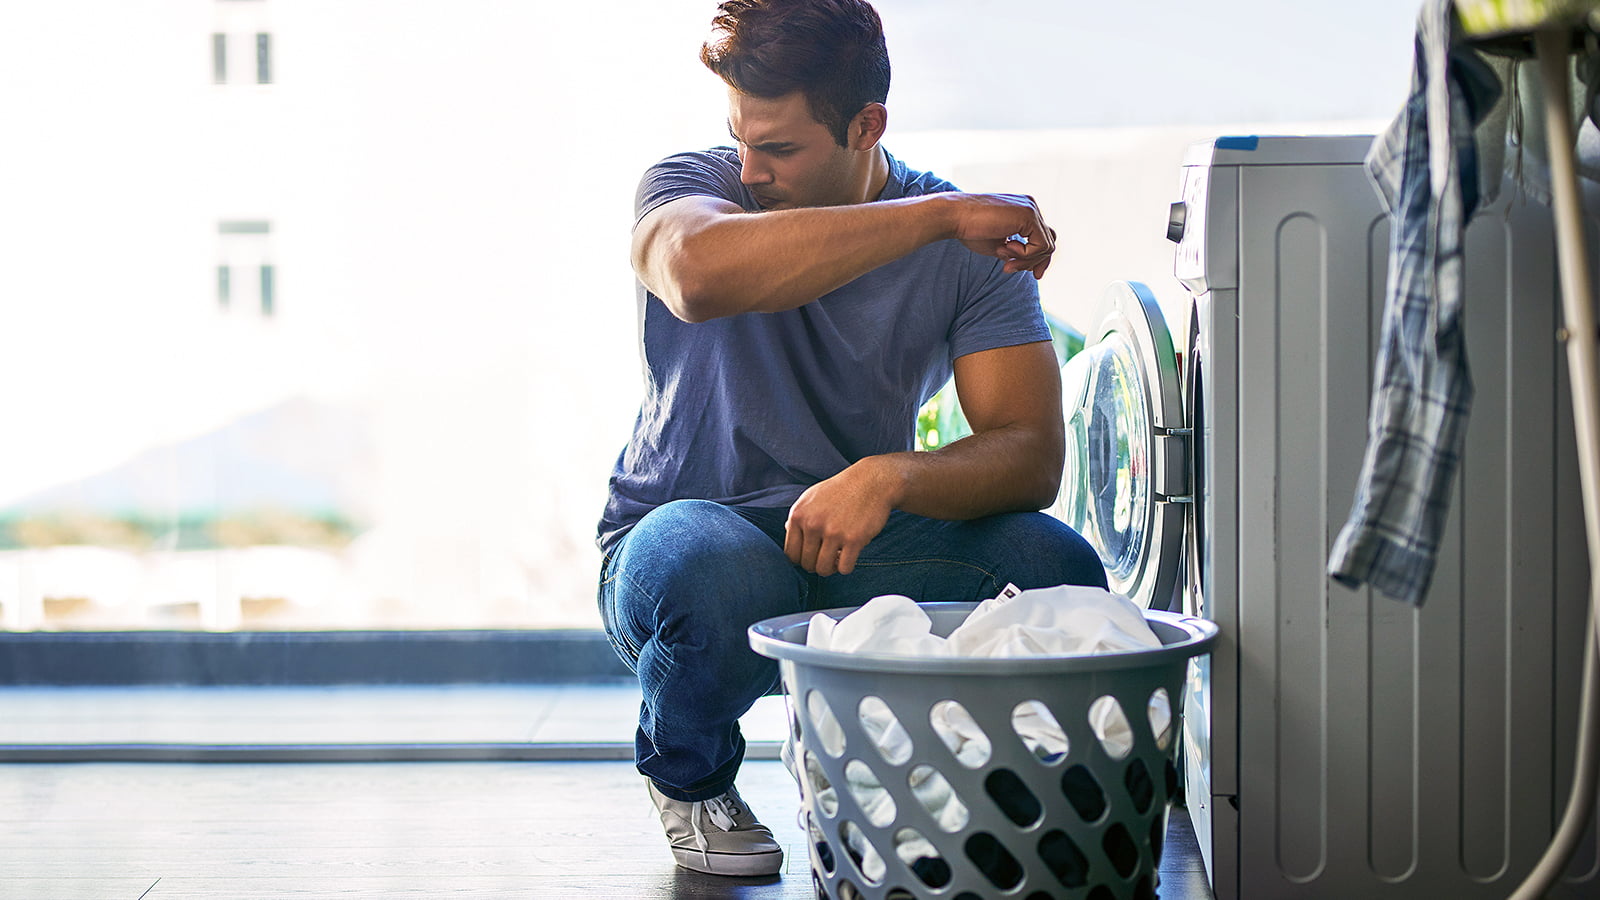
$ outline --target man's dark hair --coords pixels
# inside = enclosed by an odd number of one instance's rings
[[[880,17],[865,0],[723,0],[713,21],[713,33],[701,49],[701,60],[730,86],[743,93],[771,100],[799,90],[805,95],[812,117],[829,129],[839,146],[847,146],[849,121],[867,104],[886,101],[890,78],[890,68]]]

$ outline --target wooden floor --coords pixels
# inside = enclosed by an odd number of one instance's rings
[[[749,898],[753,900],[810,900],[813,896],[803,838],[793,816],[798,803],[794,782],[776,761],[747,762],[740,790],[786,848],[785,871],[775,879],[732,879],[701,875],[674,867],[638,775],[624,762],[238,764],[15,764],[0,766],[0,898],[7,900],[171,900],[175,898],[537,898]],[[1210,898],[1186,818],[1176,812],[1159,890],[1162,898]]]

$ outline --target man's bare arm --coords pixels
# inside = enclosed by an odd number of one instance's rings
[[[633,266],[641,282],[685,322],[699,322],[745,312],[775,312],[802,306],[876,268],[934,241],[955,238],[977,253],[1004,259],[1006,272],[1027,271],[1042,277],[1054,250],[1054,237],[1030,197],[1011,195],[965,194],[951,192],[869,203],[748,213],[729,201],[703,196],[680,197],[648,213],[635,228],[631,251]]]
[[[785,550],[791,561],[819,574],[850,573],[862,548],[882,529],[892,509],[934,518],[962,521],[1002,512],[1038,510],[1052,503],[1059,488],[1064,451],[1060,377],[1051,343],[1041,342],[978,352],[955,360],[957,390],[974,434],[935,451],[886,454],[864,458],[832,478],[811,487],[794,503],[788,521]]]

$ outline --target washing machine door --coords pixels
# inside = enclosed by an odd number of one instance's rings
[[[1116,282],[1107,288],[1083,349],[1062,367],[1063,403],[1067,441],[1062,487],[1053,513],[1082,534],[1098,552],[1106,568],[1110,588],[1146,608],[1171,609],[1178,605],[1177,591],[1186,558],[1183,549],[1185,508],[1192,500],[1188,490],[1188,432],[1184,425],[1178,361],[1164,317],[1150,289],[1137,282]]]

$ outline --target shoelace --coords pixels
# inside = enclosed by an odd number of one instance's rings
[[[723,831],[732,831],[736,824],[733,817],[739,813],[739,807],[726,792],[724,795],[704,801],[695,801],[691,807],[691,824],[697,847],[701,853],[703,862],[709,864],[709,845],[701,825],[701,816],[702,810],[713,826]]]

